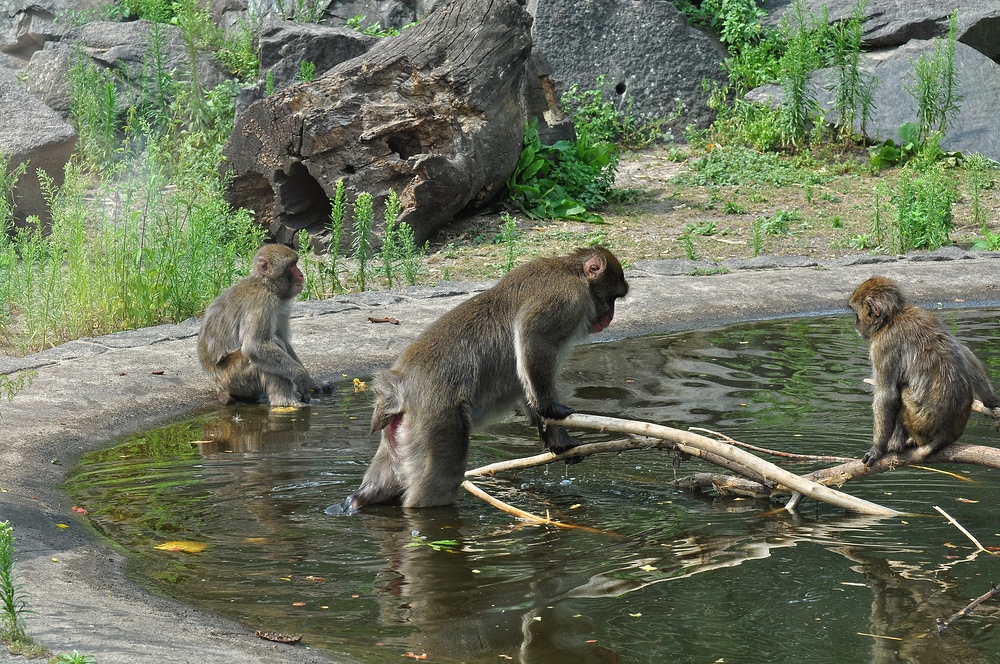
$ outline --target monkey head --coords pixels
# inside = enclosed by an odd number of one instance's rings
[[[269,244],[261,247],[254,256],[254,266],[255,272],[281,299],[290,299],[296,297],[304,288],[304,275],[297,266],[298,254],[290,248],[279,244]]]
[[[858,286],[851,295],[848,303],[855,315],[855,329],[862,338],[869,339],[887,325],[906,307],[908,303],[897,283],[890,279],[883,277],[871,277]]]
[[[616,299],[623,297],[627,294],[629,288],[621,265],[617,258],[605,247],[579,248],[571,255],[571,259],[577,261],[589,287],[594,308],[594,315],[590,322],[590,332],[595,333],[605,329],[611,322],[614,316]]]

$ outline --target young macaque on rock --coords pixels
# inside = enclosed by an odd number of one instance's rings
[[[270,244],[261,247],[255,254],[251,273],[218,296],[208,308],[202,321],[198,344],[199,358],[203,368],[218,387],[220,403],[229,404],[238,400],[258,401],[264,395],[272,406],[298,406],[310,402],[310,391],[328,390],[330,385],[314,383],[293,349],[291,343],[290,317],[292,302],[303,289],[304,276],[297,265],[298,254],[284,245]]]
[[[330,506],[328,513],[353,512],[366,505],[397,502],[406,507],[426,507],[453,504],[466,470],[470,432],[476,427],[509,411],[521,401],[532,424],[536,425],[544,445],[555,454],[580,444],[561,427],[544,424],[543,419],[562,419],[574,411],[557,401],[555,378],[574,341],[611,324],[617,299],[625,296],[629,289],[619,260],[604,247],[578,249],[565,257],[536,259],[509,272],[494,287],[467,300],[431,324],[402,354],[391,369],[383,371],[373,380],[374,404],[370,430],[382,432],[380,444],[359,488],[340,505]]]
[[[874,374],[873,425],[873,444],[862,460],[869,466],[888,452],[902,452],[906,446],[919,446],[921,459],[957,440],[963,432],[970,416],[973,399],[979,398],[987,409],[1000,408],[1000,398],[994,392],[982,363],[928,311],[910,304],[894,281],[881,277],[872,277],[857,287],[848,303],[855,314],[855,329],[860,336],[870,341],[870,356]]]

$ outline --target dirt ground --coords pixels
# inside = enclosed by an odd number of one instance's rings
[[[902,177],[913,177],[899,168],[872,173],[868,166],[868,153],[864,149],[807,156],[808,168],[823,182],[813,185],[754,183],[749,184],[697,186],[673,181],[680,174],[691,171],[692,163],[701,156],[683,146],[664,145],[622,155],[615,184],[620,202],[610,203],[598,211],[607,223],[593,224],[562,221],[535,221],[512,209],[520,234],[516,249],[519,259],[566,252],[566,248],[599,242],[611,247],[627,266],[643,260],[690,258],[712,262],[763,255],[776,256],[803,256],[821,260],[868,252],[887,253],[859,243],[859,235],[870,233],[876,205],[875,188],[880,182],[891,188]],[[441,233],[431,245],[426,276],[430,279],[478,279],[499,277],[504,270],[506,249],[496,239],[502,224],[499,212],[467,218]],[[973,205],[962,169],[952,169],[960,193],[953,207],[952,243],[967,249],[982,236],[979,224],[974,222]],[[980,193],[979,209],[994,233],[1000,225],[1000,193],[991,185]],[[780,214],[787,216],[785,232],[765,233],[755,251],[752,233],[754,221],[771,219]],[[883,197],[883,215],[890,210]]]

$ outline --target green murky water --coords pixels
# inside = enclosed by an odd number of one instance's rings
[[[1000,558],[973,555],[969,540],[932,511],[940,504],[987,546],[1000,546],[1000,472],[974,467],[947,467],[973,481],[911,468],[849,484],[847,492],[916,515],[882,520],[843,515],[840,510],[807,502],[796,517],[761,501],[716,498],[674,490],[669,480],[711,467],[658,450],[590,458],[577,466],[548,466],[479,482],[486,490],[516,506],[588,527],[574,530],[523,525],[463,492],[455,509],[374,509],[353,517],[328,517],[322,510],[355,489],[378,441],[367,433],[371,397],[346,383],[307,410],[282,414],[259,407],[226,408],[133,438],[84,458],[66,485],[100,531],[136,552],[135,571],[164,593],[240,620],[251,629],[303,634],[303,643],[341,658],[370,662],[400,661],[409,652],[436,662],[995,662],[1000,655],[1000,601],[993,601],[940,636],[924,636],[1000,578]],[[578,411],[714,429],[758,445],[803,453],[860,456],[870,444],[870,397],[861,380],[869,374],[865,343],[854,334],[848,316],[749,324],[578,348],[562,374],[562,395]],[[986,364],[1000,387],[999,311],[955,311],[941,314]],[[523,420],[511,420],[475,437],[471,465],[536,453],[540,445]],[[963,441],[993,444],[997,436],[983,417],[974,415]],[[205,544],[198,554],[155,549],[169,540]],[[785,465],[800,473],[813,467],[802,463]],[[587,442],[612,438],[583,434]]]

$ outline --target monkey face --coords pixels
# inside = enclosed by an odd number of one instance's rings
[[[298,267],[296,262],[292,262],[287,269],[290,282],[290,292],[292,296],[297,296],[304,289],[304,275]]]

